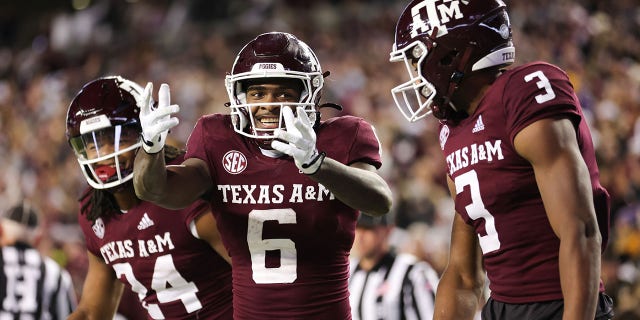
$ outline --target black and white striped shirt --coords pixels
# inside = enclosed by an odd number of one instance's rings
[[[353,320],[395,320],[432,319],[434,310],[435,293],[439,279],[437,274],[428,263],[419,260],[412,255],[387,253],[377,265],[368,272],[359,267],[359,261],[354,259],[351,261],[349,282],[350,300]]]
[[[3,269],[0,273],[0,320],[19,319],[41,319],[46,320],[65,319],[75,309],[77,301],[71,278],[68,272],[51,259],[42,255],[35,249],[25,244],[18,243],[13,246],[5,246],[0,249],[0,265]]]

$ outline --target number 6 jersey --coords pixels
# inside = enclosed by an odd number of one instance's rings
[[[350,319],[348,284],[349,254],[353,241],[358,212],[336,199],[329,190],[300,172],[290,157],[273,158],[263,155],[255,142],[234,132],[229,115],[215,114],[201,117],[188,140],[186,158],[199,158],[207,163],[214,187],[210,199],[223,241],[232,259],[234,302],[234,319]],[[331,158],[348,165],[358,161],[380,167],[379,143],[370,125],[360,118],[342,116],[323,122],[317,130],[317,148]]]
[[[454,181],[456,187],[455,208],[465,221],[474,227],[478,235],[493,299],[508,303],[520,303],[562,299],[559,271],[559,240],[554,233],[548,220],[531,164],[515,152],[513,141],[518,132],[535,121],[546,118],[569,118],[574,124],[580,151],[590,173],[595,210],[605,248],[608,236],[609,194],[600,184],[592,139],[580,105],[567,76],[563,71],[553,65],[537,62],[518,67],[504,72],[488,90],[474,114],[456,124],[442,123],[440,127],[440,143],[445,157],[449,177]]]

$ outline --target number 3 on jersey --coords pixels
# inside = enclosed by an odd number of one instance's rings
[[[556,98],[556,95],[552,88],[551,84],[547,77],[546,77],[542,71],[539,70],[532,73],[528,74],[524,77],[525,82],[529,82],[536,78],[540,80],[535,83],[539,89],[544,89],[545,93],[544,94],[536,95],[535,97],[537,104],[541,104]]]
[[[483,254],[495,251],[500,248],[500,242],[493,215],[487,210],[483,202],[480,192],[480,188],[477,174],[474,169],[455,178],[454,182],[456,189],[456,194],[460,194],[468,185],[471,197],[471,203],[465,207],[468,217],[474,220],[482,218],[485,222],[485,229],[486,235],[482,235],[478,234],[479,241]]]

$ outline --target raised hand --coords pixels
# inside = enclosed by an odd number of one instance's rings
[[[281,110],[285,123],[286,131],[279,129],[275,131],[275,138],[283,141],[273,140],[271,144],[272,148],[293,157],[296,165],[302,172],[308,175],[312,175],[318,171],[325,157],[325,152],[319,153],[316,146],[316,135],[311,122],[304,108],[300,107],[297,108],[297,117],[294,117],[293,112],[290,107],[283,107]]]
[[[148,153],[152,154],[160,152],[164,146],[168,132],[172,128],[178,125],[180,119],[170,116],[179,112],[179,105],[170,105],[170,89],[168,84],[162,84],[158,92],[158,103],[155,107],[152,99],[153,85],[150,81],[145,88],[143,95],[143,103],[139,114],[142,130],[143,149]]]

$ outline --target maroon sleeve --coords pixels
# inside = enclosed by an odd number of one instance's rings
[[[193,130],[189,136],[186,145],[186,150],[185,159],[192,158],[197,158],[209,163],[207,155],[203,137],[204,133],[203,125],[203,116],[197,122]]]
[[[77,216],[79,226],[80,226],[84,236],[87,250],[96,256],[101,258],[100,249],[100,245],[96,241],[96,233],[93,229],[93,223],[87,219],[87,215],[91,209],[90,201],[94,190],[91,188],[86,188],[78,202],[79,208]],[[99,221],[102,223],[102,220]]]
[[[507,130],[511,143],[522,129],[534,122],[546,118],[561,118],[565,117],[571,119],[577,128],[580,118],[578,107],[579,103],[566,73],[560,69],[552,65],[544,63],[536,63],[518,70],[510,75],[507,88],[505,88],[503,98]]]
[[[375,132],[375,128],[364,120],[359,118],[357,120],[357,131],[355,140],[350,152],[350,161],[346,164],[351,164],[357,162],[364,162],[370,164],[379,169],[382,165],[380,152],[381,148],[379,140]]]
[[[85,215],[78,214],[77,218],[85,239],[86,246],[88,251],[97,256],[100,257],[100,254],[94,241],[92,235],[91,222],[87,220]]]
[[[372,126],[361,118],[352,116],[343,116],[330,119],[322,123],[317,132],[317,146],[318,150],[326,152],[328,156],[346,165],[350,165],[356,162],[362,162],[370,164],[377,168],[381,167],[380,143]]]
[[[209,114],[201,117],[197,122],[193,130],[188,139],[186,146],[186,153],[183,159],[194,158],[203,160],[208,166],[210,176],[215,181],[217,174],[217,170],[215,166],[215,155],[216,143],[213,141],[225,141],[231,137],[225,136],[231,132],[235,134],[232,129],[227,127],[230,120],[226,119],[224,114]]]
[[[198,200],[182,211],[185,213],[185,222],[187,227],[189,228],[192,221],[193,221],[197,218],[202,214],[206,212],[210,209],[210,207],[209,203],[202,200]]]

